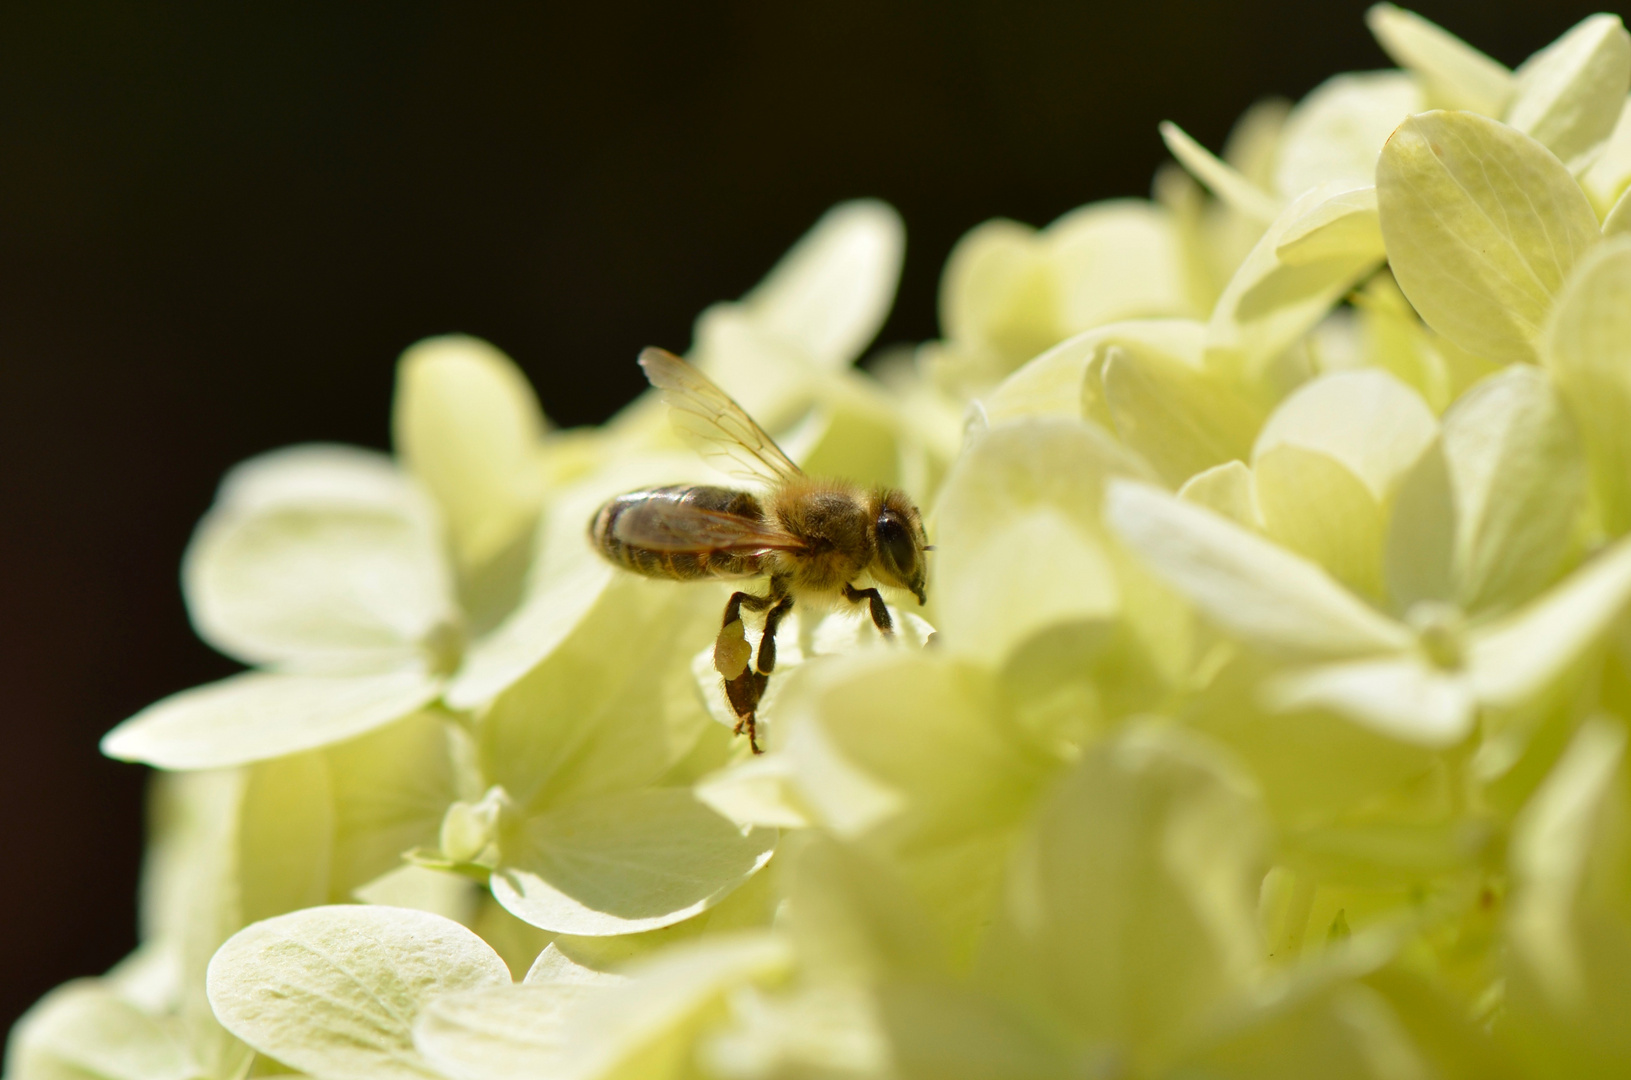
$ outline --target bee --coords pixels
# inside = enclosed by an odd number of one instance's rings
[[[807,476],[735,401],[698,370],[668,351],[647,347],[638,359],[650,383],[662,392],[675,425],[704,455],[733,475],[756,483],[759,493],[712,485],[674,485],[629,492],[603,504],[590,522],[590,538],[596,549],[612,563],[649,577],[679,580],[769,578],[764,595],[737,590],[726,603],[713,657],[737,720],[735,734],[746,732],[752,753],[761,753],[756,736],[756,711],[776,662],[776,629],[798,600],[866,604],[873,622],[884,635],[893,635],[893,621],[878,589],[855,584],[865,575],[877,583],[907,590],[924,604],[927,542],[919,510],[901,490]],[[764,627],[756,659],[745,639],[742,609],[764,613]]]

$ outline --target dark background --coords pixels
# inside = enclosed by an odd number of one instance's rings
[[[834,201],[880,195],[904,213],[909,235],[904,281],[884,342],[934,337],[938,268],[959,234],[997,214],[1041,224],[1090,199],[1144,192],[1164,155],[1155,124],[1170,117],[1215,149],[1240,111],[1263,94],[1301,95],[1334,71],[1386,66],[1353,1],[935,3],[479,5],[446,3],[121,5],[45,0],[0,6],[0,798],[0,1030],[54,983],[104,970],[132,947],[144,769],[99,758],[98,736],[150,700],[232,670],[190,634],[177,585],[179,555],[221,472],[249,454],[313,438],[385,447],[393,365],[399,350],[423,335],[459,329],[494,340],[529,372],[551,417],[564,425],[598,422],[642,387],[633,356],[646,343],[684,350],[697,312],[745,290]],[[1533,3],[1423,2],[1421,11],[1512,65],[1593,8]]]

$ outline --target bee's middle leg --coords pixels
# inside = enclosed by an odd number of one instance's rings
[[[851,584],[845,584],[843,596],[852,603],[868,602],[871,618],[881,633],[892,636],[894,630],[892,619],[877,588],[857,589]]]

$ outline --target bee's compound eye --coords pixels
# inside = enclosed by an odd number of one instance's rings
[[[916,562],[915,546],[908,524],[894,511],[886,510],[879,515],[876,527],[878,549],[887,567],[899,577],[905,580],[910,578]]]

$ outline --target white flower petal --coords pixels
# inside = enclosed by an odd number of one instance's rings
[[[1437,669],[1419,655],[1405,655],[1301,669],[1275,678],[1264,689],[1269,706],[1284,711],[1315,708],[1330,709],[1384,735],[1420,745],[1436,747],[1455,745],[1471,732],[1476,712],[1469,688],[1458,674]]]
[[[1388,3],[1377,3],[1367,12],[1367,23],[1380,44],[1392,59],[1421,78],[1436,107],[1470,110],[1499,117],[1514,88],[1510,70],[1421,16]]]
[[[1274,220],[1280,211],[1280,201],[1232,167],[1214,156],[1174,123],[1164,121],[1160,126],[1160,133],[1169,150],[1187,170],[1219,199],[1247,218],[1265,224]]]
[[[1225,518],[1139,483],[1113,481],[1106,495],[1105,517],[1111,529],[1160,577],[1190,599],[1212,620],[1250,644],[1289,654],[1333,658],[1394,651],[1411,645],[1409,631],[1364,605],[1313,564],[1244,529]]]
[[[1378,502],[1388,499],[1400,478],[1438,436],[1438,421],[1420,396],[1389,373],[1374,368],[1325,375],[1303,385],[1279,406],[1264,425],[1254,447],[1254,458],[1280,446],[1295,446],[1329,454],[1365,483]]]
[[[1515,705],[1542,691],[1593,645],[1631,601],[1631,540],[1622,540],[1601,553],[1547,593],[1496,624],[1476,630],[1468,651],[1468,665],[1479,700],[1496,705]]]
[[[763,281],[741,301],[751,316],[770,334],[800,347],[808,357],[826,368],[851,364],[878,332],[892,304],[904,251],[904,228],[898,214],[887,204],[874,200],[859,200],[834,207],[790,250]]]
[[[443,557],[436,514],[426,495],[381,456],[344,448],[299,447],[253,459],[227,476],[215,506],[199,525],[183,562],[183,586],[198,633],[222,651],[250,663],[291,663],[324,670],[377,670],[414,655],[431,633],[457,622],[450,577]]]
[[[531,526],[542,494],[537,459],[544,432],[544,418],[530,384],[511,360],[486,342],[456,334],[422,341],[405,352],[399,362],[392,420],[393,442],[404,465],[435,497],[448,528],[450,543],[464,568],[478,567],[503,551]]]
[[[742,830],[701,803],[687,789],[655,788],[622,793],[572,804],[528,820],[508,843],[490,883],[495,899],[513,914],[531,924],[557,933],[602,936],[636,933],[677,923],[708,909],[745,882],[769,860],[778,834],[772,829]]]
[[[1510,126],[1531,136],[1567,163],[1575,161],[1609,136],[1620,114],[1631,79],[1631,39],[1617,15],[1599,14],[1587,17],[1552,44],[1530,57],[1515,72],[1515,93],[1504,118]]]
[[[102,751],[109,756],[169,769],[216,768],[272,758],[332,744],[363,734],[413,712],[438,698],[442,683],[438,677],[416,670],[374,675],[350,676],[311,676],[250,672],[178,693],[151,706],[114,728],[102,740]]]
[[[342,1080],[424,1080],[430,1070],[413,1046],[412,1029],[417,1013],[438,996],[478,987],[508,985],[511,977],[502,959],[474,933],[441,916],[398,908],[349,905],[311,908],[254,924],[228,939],[211,962],[208,975],[209,999],[216,1015],[229,1030],[268,1056],[318,1076]]]
[[[1401,121],[1424,108],[1417,80],[1404,72],[1386,71],[1336,75],[1314,89],[1290,112],[1283,130],[1275,172],[1276,189],[1290,199],[1309,189],[1333,181],[1358,189],[1373,184],[1376,160],[1385,142]]]
[[[1471,113],[1433,111],[1409,118],[1392,136],[1379,159],[1376,178],[1381,225],[1391,269],[1400,287],[1428,325],[1465,351],[1502,363],[1535,359],[1534,345],[1555,297],[1575,264],[1600,237],[1596,214],[1570,172],[1544,146],[1510,127]]]

